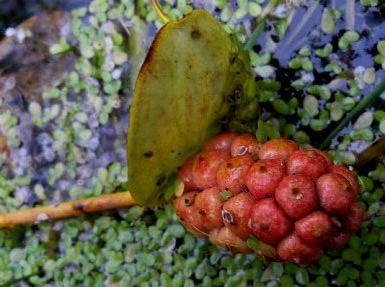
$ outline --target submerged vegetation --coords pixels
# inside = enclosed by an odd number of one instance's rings
[[[385,164],[380,162],[372,166],[359,178],[363,191],[359,196],[371,218],[349,242],[348,247],[326,255],[312,268],[299,267],[293,264],[265,263],[255,255],[231,255],[218,249],[207,241],[195,238],[183,229],[169,205],[153,211],[138,207],[97,215],[0,231],[0,284],[23,286],[321,286],[385,286],[385,207],[384,203]],[[63,33],[48,49],[54,59],[74,55],[73,68],[38,97],[28,97],[22,102],[6,97],[0,99],[0,210],[7,211],[41,204],[54,203],[111,192],[124,185],[127,179],[125,137],[133,79],[155,32],[161,25],[147,0],[123,1],[93,0],[88,6],[73,10],[67,26],[71,33]],[[304,145],[311,143],[317,147],[348,113],[385,78],[385,16],[382,1],[291,1],[283,3],[262,1],[182,0],[166,2],[165,11],[174,18],[179,18],[197,8],[203,8],[218,17],[227,31],[233,33],[250,52],[252,66],[258,81],[258,96],[262,108],[261,119],[253,130],[261,141],[283,135]],[[385,105],[383,95],[335,136],[330,146],[336,150],[330,153],[335,162],[353,165],[356,160],[355,154],[385,133]],[[16,36],[22,41],[30,41],[34,32],[8,28],[7,35]],[[10,77],[1,78],[2,92],[12,91],[17,83]],[[243,124],[235,121],[231,125],[238,127]]]

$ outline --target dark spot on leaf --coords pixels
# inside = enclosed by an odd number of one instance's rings
[[[152,151],[148,151],[144,153],[144,156],[147,158],[151,158],[153,156],[153,152]]]
[[[156,183],[157,188],[158,187],[164,187],[166,185],[167,181],[167,176],[163,175],[162,175],[160,176],[159,177]]]
[[[193,39],[197,39],[201,37],[201,34],[199,30],[198,29],[194,29],[191,33],[191,38]]]

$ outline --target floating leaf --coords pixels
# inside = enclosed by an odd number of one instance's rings
[[[219,22],[204,10],[196,10],[181,20],[167,23],[158,33],[138,75],[133,103],[131,109],[128,139],[128,187],[137,204],[150,204],[155,203],[164,190],[173,174],[188,156],[198,151],[203,142],[218,131],[223,117],[229,113],[229,99],[236,103],[241,103],[245,93],[256,95],[252,88],[256,85],[250,85],[251,68],[246,56],[240,50],[229,34],[225,32]]]

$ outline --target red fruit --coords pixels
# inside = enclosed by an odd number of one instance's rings
[[[285,160],[293,153],[298,150],[298,146],[295,142],[282,138],[278,138],[269,141],[262,145],[262,146],[259,152],[259,158],[262,159],[272,159]]]
[[[235,138],[231,146],[231,156],[237,156],[246,154],[250,154],[253,158],[254,160],[258,159],[258,154],[261,147],[261,145],[258,141],[253,135],[249,134],[244,134]]]
[[[250,253],[252,250],[248,247],[247,243],[240,238],[235,234],[228,228],[227,227],[223,227],[221,228],[213,229],[210,233],[209,237],[211,242],[215,245],[220,247],[225,248],[235,253]]]
[[[225,202],[222,209],[222,216],[225,226],[231,230],[235,234],[242,239],[245,240],[250,236],[251,231],[248,225],[250,218],[250,212],[252,207],[256,202],[253,196],[249,193],[244,192],[234,196]]]
[[[192,169],[193,181],[199,189],[204,189],[216,186],[217,184],[217,172],[221,164],[226,161],[230,157],[225,153],[220,151],[215,150],[203,152],[198,154],[194,162]]]
[[[190,156],[186,161],[180,169],[178,170],[177,177],[180,180],[184,183],[184,192],[188,192],[193,190],[197,190],[198,188],[193,181],[193,176],[192,172],[193,166],[196,156]]]
[[[357,181],[357,178],[355,172],[351,171],[344,166],[338,165],[333,165],[331,166],[330,167],[330,172],[333,173],[337,174],[345,178],[349,183],[355,195],[358,195],[360,192],[360,186]]]
[[[328,240],[332,233],[333,229],[333,224],[330,217],[323,212],[319,211],[316,211],[299,220],[295,224],[295,232],[304,243],[311,245],[320,246],[324,244]]]
[[[279,160],[261,160],[252,165],[248,172],[246,176],[246,184],[250,192],[254,195],[256,199],[261,199],[267,197],[273,196],[275,190],[278,184],[285,175],[285,166],[283,162]]]
[[[354,202],[349,212],[346,217],[342,220],[342,224],[345,229],[353,233],[358,231],[365,220],[366,216],[364,211],[362,207],[359,203],[355,202]]]
[[[248,171],[254,162],[250,155],[246,154],[248,155],[237,156],[229,159],[220,165],[217,175],[217,182],[219,189],[224,190],[228,190],[235,194],[240,192],[246,190],[245,178]]]
[[[326,244],[328,250],[336,250],[341,248],[345,246],[349,240],[351,236],[351,235],[349,232],[343,231],[339,229],[335,229],[333,232],[333,233],[329,239]]]
[[[232,143],[234,140],[238,135],[237,133],[233,133],[229,132],[227,133],[223,133],[213,138],[205,143],[203,147],[203,151],[209,151],[216,150],[224,152],[228,154],[230,154],[231,148]]]
[[[317,181],[317,190],[319,195],[321,206],[327,211],[333,214],[346,215],[349,211],[353,202],[354,197],[354,193],[350,186],[349,182],[343,177],[337,174],[333,173],[329,173],[320,177]]]
[[[262,199],[253,206],[251,210],[250,227],[254,235],[261,241],[268,244],[273,245],[277,244],[281,239],[289,233],[292,227],[292,223],[291,222],[284,213],[275,203],[273,199]]]
[[[327,172],[329,166],[329,162],[325,160],[325,158],[315,151],[317,149],[310,149],[306,150],[300,150],[295,152],[288,158],[287,165],[287,174],[301,174],[310,176],[312,178],[317,178],[323,174]]]
[[[188,192],[179,197],[176,198],[173,203],[174,210],[180,219],[182,224],[186,227],[186,229],[197,236],[201,236],[205,235],[206,231],[204,227],[204,223],[201,219],[194,205],[194,202],[198,192]]]
[[[310,265],[316,262],[322,257],[323,253],[322,249],[320,247],[312,246],[307,245],[301,241],[297,235],[294,233],[282,240],[278,246],[277,250],[279,257],[283,260],[287,262],[292,262],[298,264]]]
[[[317,206],[318,202],[318,198],[314,183],[311,178],[305,175],[288,175],[282,179],[277,188],[275,192],[275,197],[280,207],[292,218],[297,219],[301,218],[305,216],[314,210]]]
[[[222,216],[221,212],[223,203],[220,199],[220,190],[216,187],[206,189],[201,192],[196,196],[195,201],[195,207],[197,210],[199,219],[203,221],[204,225],[207,230],[211,230],[215,228],[218,228],[223,226]]]

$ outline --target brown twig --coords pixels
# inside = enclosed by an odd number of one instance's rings
[[[7,228],[29,223],[36,223],[44,221],[52,220],[82,215],[88,213],[99,212],[119,208],[131,206],[135,204],[135,203],[129,191],[102,195],[85,199],[77,200],[54,205],[38,207],[30,209],[26,209],[0,214],[0,228]]]
[[[360,169],[368,164],[374,160],[380,161],[385,159],[385,136],[383,136],[373,143],[366,149],[359,154],[358,153],[357,162],[355,166],[358,169]]]

